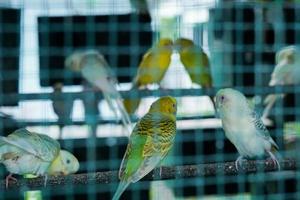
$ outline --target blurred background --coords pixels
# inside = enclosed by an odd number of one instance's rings
[[[268,85],[275,65],[275,54],[282,48],[288,45],[299,45],[300,39],[300,4],[296,1],[277,1],[167,0],[147,0],[148,9],[142,11],[135,8],[131,0],[1,0],[0,6],[0,128],[2,135],[6,136],[18,128],[25,127],[29,130],[45,134],[59,140],[63,148],[73,152],[80,162],[80,169],[78,173],[118,170],[128,141],[120,120],[113,113],[99,91],[87,88],[81,75],[64,68],[65,59],[74,51],[88,49],[97,49],[103,54],[119,82],[117,88],[124,98],[140,96],[141,101],[136,111],[129,116],[134,123],[148,111],[150,104],[159,97],[169,93],[176,97],[178,104],[176,141],[170,156],[163,164],[171,166],[232,161],[236,159],[238,154],[235,148],[225,137],[220,120],[216,118],[213,103],[205,91],[214,96],[217,88],[232,87],[243,92],[256,106],[259,114],[263,109],[263,99],[270,89]],[[201,177],[163,181],[141,181],[130,186],[123,195],[123,199],[255,199],[259,198],[280,199],[299,199],[299,173],[292,171],[284,171],[249,175]],[[152,85],[147,91],[131,90],[131,83],[136,74],[138,66],[144,54],[159,38],[169,38],[174,41],[181,37],[188,38],[201,47],[209,57],[214,89],[203,90],[200,86],[192,82],[180,60],[179,54],[174,50],[171,57],[171,63],[160,85]],[[269,117],[274,123],[267,124],[271,135],[279,146],[283,156],[295,157],[299,147],[298,143],[300,110],[299,86],[294,86],[283,99],[278,100],[272,109]],[[111,199],[118,182],[106,184],[68,185],[61,188],[47,187],[41,190],[43,199]],[[59,118],[54,111],[53,103],[56,99],[70,106],[70,117]],[[23,188],[17,192],[7,190],[0,193],[0,199],[22,199],[27,188]],[[55,96],[55,87],[58,83],[62,85],[59,98]],[[8,174],[3,166],[0,171],[3,178]]]

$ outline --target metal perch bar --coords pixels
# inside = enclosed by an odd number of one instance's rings
[[[61,94],[45,93],[30,93],[16,94],[18,93],[12,94],[3,94],[0,99],[0,105],[10,102],[13,99],[17,99],[21,101],[32,100],[47,100],[57,98],[61,98],[66,99],[66,101],[70,100],[79,99],[92,98],[91,95],[95,95],[94,98],[100,99],[103,97],[101,92],[82,91],[84,92],[65,92]],[[213,88],[207,89],[205,88],[201,89],[176,89],[154,90],[131,90],[130,93],[127,91],[121,91],[123,98],[142,97],[160,96],[167,95],[171,95],[175,97],[194,96],[201,96],[205,95],[214,96],[220,88]],[[291,93],[300,92],[300,86],[282,86],[270,87],[267,86],[254,89],[253,87],[236,87],[236,89],[242,89],[248,95],[264,95],[272,93],[276,94],[285,93]]]
[[[275,171],[278,170],[277,166],[269,159],[267,160],[257,160],[259,161],[252,160],[248,161],[244,161],[241,171],[236,170],[234,162],[217,163],[201,164],[195,165],[173,166],[168,167],[164,166],[157,168],[145,177],[144,176],[143,180],[161,180],[176,179],[211,176],[222,175],[236,175],[240,173],[245,174],[254,173],[258,171],[265,172]],[[51,187],[64,186],[69,184],[76,185],[104,184],[114,183],[118,182],[118,171],[107,171],[105,172],[99,172],[84,174],[77,174],[66,176],[55,176],[49,177],[47,183],[46,188]],[[38,178],[30,179],[21,179],[17,182],[10,182],[7,190],[14,189],[18,189],[26,187],[29,190],[40,188],[44,188],[44,180],[43,176]],[[286,159],[280,162],[281,170],[296,170],[297,163],[295,159]],[[5,191],[5,179],[0,184],[0,188]],[[161,168],[161,174],[159,173]]]

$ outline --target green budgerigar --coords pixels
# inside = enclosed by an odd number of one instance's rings
[[[184,38],[179,38],[174,42],[174,46],[177,47],[180,55],[180,59],[182,63],[187,71],[193,83],[199,84],[199,85],[203,87],[208,88],[212,87],[213,83],[213,82],[210,69],[210,64],[209,59],[207,55],[201,47],[196,45],[192,40]]]
[[[60,149],[60,145],[57,141],[46,135],[31,132],[25,129],[19,129],[14,132],[6,137],[0,136],[0,163],[4,164],[6,168],[10,173],[6,178],[6,187],[8,187],[8,183],[10,179],[17,181],[12,175],[17,174],[21,175],[30,174],[40,176],[45,176],[45,184],[47,179],[47,175],[66,175],[77,172],[79,168],[79,163],[75,156],[68,152]]]
[[[159,165],[168,153],[173,145],[176,132],[176,119],[177,103],[174,97],[168,96],[160,98],[152,104],[148,112],[136,125],[131,135],[119,172],[120,183],[116,192],[113,198],[113,200],[119,199],[122,193],[123,193],[130,183],[134,183],[138,181]]]

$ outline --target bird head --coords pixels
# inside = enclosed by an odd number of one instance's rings
[[[65,68],[66,68],[72,71],[76,72],[80,72],[81,68],[81,63],[83,54],[80,52],[74,52],[65,59]]]
[[[194,44],[195,43],[191,40],[186,38],[178,38],[174,43],[174,47],[177,51],[181,51],[183,48],[193,46]]]
[[[78,161],[76,157],[72,154],[69,152],[65,150],[61,150],[60,152],[62,161],[64,165],[66,170],[66,174],[64,175],[68,174],[72,174],[75,173],[79,170],[79,166],[80,166]]]
[[[297,58],[300,59],[300,53],[296,46],[289,46],[282,48],[276,55],[276,64],[278,64],[282,62],[285,62],[285,64],[293,64]]]
[[[53,161],[48,169],[48,174],[51,175],[67,175],[78,172],[79,167],[79,163],[77,159],[74,155],[69,152],[61,149],[59,154],[54,161]]]
[[[240,109],[238,108],[247,108],[246,103],[247,105],[247,100],[245,96],[240,92],[236,90],[229,88],[225,88],[227,89],[222,89],[218,91],[215,98],[215,102],[218,112],[226,111],[230,111],[234,112],[234,108]]]
[[[161,38],[157,43],[157,47],[161,47],[172,48],[173,45],[173,41],[169,38]]]
[[[152,104],[150,110],[150,112],[159,112],[167,114],[171,114],[176,115],[177,109],[177,102],[175,98],[170,96],[165,96],[160,98],[153,103]]]

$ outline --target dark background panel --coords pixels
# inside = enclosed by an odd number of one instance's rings
[[[116,72],[119,82],[131,82],[133,75],[128,72],[136,70],[121,70],[128,73],[122,75],[118,69],[136,68],[146,50],[152,46],[153,34],[151,28],[151,19],[149,15],[126,14],[123,15],[80,16],[56,17],[38,17],[40,65],[40,73],[41,77],[40,82],[42,86],[50,86],[59,81],[67,85],[81,84],[80,74],[73,73],[64,69],[64,61],[66,56],[70,54],[75,50],[92,48],[97,49],[104,55],[110,65]]]
[[[18,84],[19,75],[19,69],[20,47],[20,9],[13,9],[1,8],[0,11],[0,91],[2,94],[13,93],[17,93],[19,88],[18,89],[19,83]],[[5,103],[4,106],[14,106],[18,103],[17,99],[11,99],[11,101]]]

